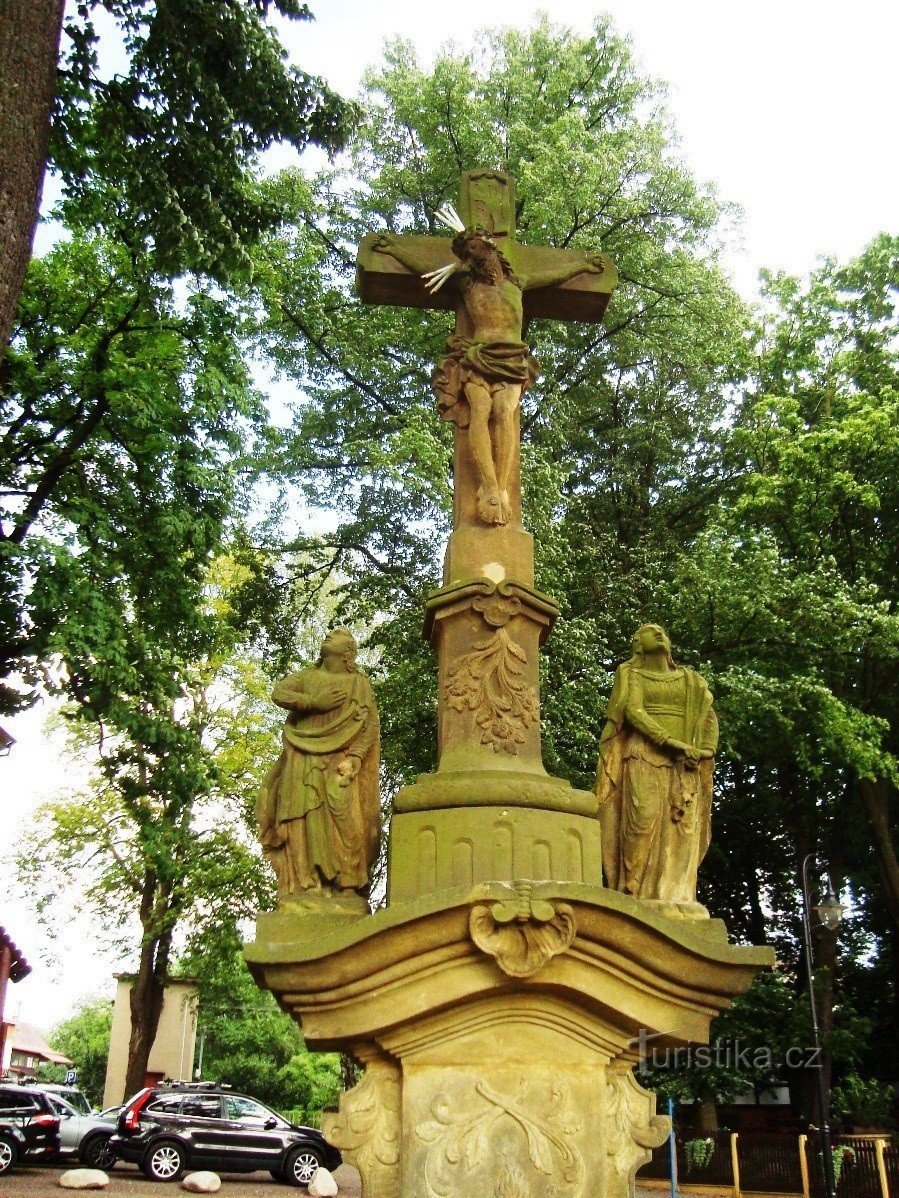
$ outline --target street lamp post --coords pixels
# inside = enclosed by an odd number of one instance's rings
[[[814,963],[811,932],[811,909],[815,911],[824,927],[832,931],[836,929],[842,917],[844,909],[833,892],[832,884],[828,881],[827,893],[821,903],[812,908],[809,895],[808,866],[816,858],[814,852],[805,857],[802,867],[803,909],[803,926],[813,1039],[816,1052],[817,1072],[817,1087],[819,1110],[821,1143],[824,1177],[827,1190],[827,1198],[836,1198],[836,1184],[830,1134],[828,1102],[826,1092],[817,1013],[814,980]]]

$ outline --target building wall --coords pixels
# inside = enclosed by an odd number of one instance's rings
[[[167,985],[156,1038],[148,1060],[147,1081],[154,1082],[165,1078],[189,1080],[193,1066],[197,1021],[197,990],[195,982],[174,980]],[[103,1108],[120,1103],[131,1096],[124,1093],[130,1035],[130,1004],[131,978],[119,977],[114,1008],[103,1102]]]

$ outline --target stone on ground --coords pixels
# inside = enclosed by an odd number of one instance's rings
[[[308,1189],[310,1198],[331,1198],[338,1194],[338,1187],[331,1173],[323,1167],[319,1167],[314,1174]]]
[[[59,1187],[73,1189],[105,1189],[109,1184],[109,1176],[102,1170],[77,1168],[65,1171],[59,1178]]]
[[[198,1171],[188,1174],[182,1181],[181,1188],[189,1192],[202,1194],[209,1193],[215,1193],[221,1188],[221,1178],[213,1171]]]

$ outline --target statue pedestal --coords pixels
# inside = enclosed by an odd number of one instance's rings
[[[710,1020],[749,985],[757,969],[773,964],[773,950],[730,946],[721,922],[666,919],[636,900],[595,886],[562,882],[505,884],[493,882],[391,904],[374,915],[336,919],[309,914],[260,916],[256,940],[244,950],[254,977],[300,1022],[310,1049],[347,1051],[366,1066],[363,1079],[322,1122],[326,1135],[360,1171],[366,1198],[628,1198],[636,1170],[668,1133],[668,1120],[655,1115],[655,1099],[633,1078],[640,1045],[648,1037],[654,1048],[707,1040]]]

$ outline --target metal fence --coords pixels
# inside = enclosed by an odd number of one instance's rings
[[[889,1193],[892,1198],[899,1196],[899,1147],[892,1143],[885,1146],[884,1153],[884,1163]]]
[[[737,1148],[741,1188],[747,1191],[782,1194],[801,1194],[803,1190],[803,1180],[798,1137],[788,1133],[745,1132],[737,1137]]]
[[[723,1187],[723,1191],[748,1198],[752,1195],[790,1195],[803,1198],[827,1198],[818,1137],[797,1136],[789,1133],[745,1132],[740,1133],[720,1132],[708,1138],[691,1129],[680,1129],[676,1134],[679,1189],[685,1194],[707,1187]],[[899,1198],[899,1148],[886,1141],[861,1137],[846,1137],[835,1141],[839,1178],[837,1188],[838,1198]],[[647,1181],[657,1189],[670,1175],[669,1147],[667,1143],[653,1152],[652,1160],[638,1172],[638,1181]]]

